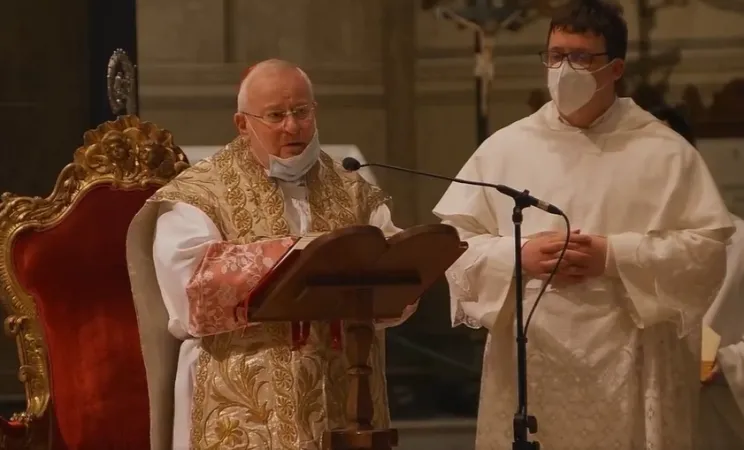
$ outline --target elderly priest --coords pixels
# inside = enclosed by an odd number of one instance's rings
[[[234,122],[240,135],[219,152],[187,170],[152,197],[131,225],[128,252],[131,278],[138,308],[150,394],[153,449],[207,449],[320,450],[323,431],[345,426],[346,360],[340,347],[341,331],[339,324],[255,324],[234,311],[260,279],[292,244],[286,236],[329,231],[350,225],[371,224],[387,232],[396,232],[385,194],[355,173],[348,173],[321,150],[316,123],[316,104],[310,79],[299,67],[281,60],[268,60],[251,67],[240,86]],[[389,419],[384,373],[383,332],[379,332],[371,354],[373,399],[377,426],[385,427]],[[401,321],[413,312],[414,306],[408,308]],[[401,322],[379,323],[380,328]]]

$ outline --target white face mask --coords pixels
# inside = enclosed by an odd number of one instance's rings
[[[296,181],[303,177],[312,167],[318,160],[321,150],[319,142],[318,132],[316,127],[313,137],[304,150],[298,155],[289,158],[283,159],[273,155],[269,155],[269,165],[268,169],[270,177],[274,177],[282,180],[291,182]]]
[[[597,83],[593,74],[597,71],[578,70],[574,69],[567,61],[563,61],[560,67],[548,69],[548,87],[550,94],[558,109],[563,115],[569,115],[575,112],[587,104],[592,98],[595,92],[604,87],[597,87]],[[608,65],[596,70],[602,70]]]

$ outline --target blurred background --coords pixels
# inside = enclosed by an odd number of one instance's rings
[[[240,75],[252,63],[273,57],[291,60],[305,69],[315,84],[321,143],[356,146],[367,161],[387,163],[454,176],[484,136],[536,110],[548,99],[543,71],[537,53],[544,48],[550,12],[560,1],[291,0],[70,0],[36,2],[7,2],[0,17],[0,190],[30,195],[48,195],[61,168],[69,162],[85,131],[112,117],[106,94],[106,65],[114,49],[123,48],[138,70],[137,111],[141,117],[171,131],[179,146],[222,146],[234,137],[232,118]],[[702,151],[733,213],[744,215],[744,0],[622,0],[630,34],[628,72],[622,89],[643,106],[677,105],[692,122]],[[410,321],[388,333],[388,378],[393,418],[401,424],[402,433],[433,441],[405,441],[405,448],[470,448],[474,428],[484,333],[450,326],[447,283],[440,283],[427,294],[418,312]],[[445,182],[374,170],[375,179],[395,198],[394,220],[401,226],[434,221],[431,210],[447,186]],[[23,409],[23,387],[17,380],[17,360],[14,343],[3,337],[0,341],[0,412]],[[494,66],[489,86],[481,90],[474,64],[478,53]],[[487,109],[477,107],[482,96],[487,96]]]

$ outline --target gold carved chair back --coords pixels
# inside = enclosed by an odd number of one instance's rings
[[[94,448],[149,448],[149,419],[147,385],[127,267],[125,244],[129,223],[148,197],[188,166],[188,160],[169,132],[133,116],[124,116],[84,133],[84,145],[75,151],[73,161],[62,170],[52,193],[46,198],[19,196],[7,193],[0,196],[0,302],[7,317],[4,324],[5,332],[16,341],[20,363],[18,375],[24,385],[27,403],[26,410],[8,418],[0,418],[0,447],[71,449]]]

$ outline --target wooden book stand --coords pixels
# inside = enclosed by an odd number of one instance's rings
[[[415,302],[467,249],[454,228],[443,224],[414,226],[386,239],[381,230],[372,226],[354,226],[340,229],[316,238],[302,250],[290,253],[252,294],[248,314],[253,322],[290,321],[326,321],[343,320],[346,328],[346,346],[349,350],[350,366],[348,371],[350,386],[347,408],[349,426],[345,429],[327,431],[324,439],[326,450],[390,450],[399,443],[396,429],[379,430],[372,427],[373,408],[369,380],[371,369],[367,364],[375,331],[374,320],[400,318],[405,307]]]

